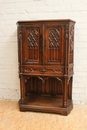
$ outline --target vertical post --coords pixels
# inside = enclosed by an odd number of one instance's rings
[[[65,69],[64,80],[63,93],[63,107],[67,107],[67,96],[68,82],[68,37],[69,33],[68,35],[69,31],[68,33],[69,28],[67,23],[66,25],[65,30]]]
[[[69,84],[69,99],[73,100],[72,99],[72,85],[73,77],[70,77]]]
[[[18,49],[19,61],[19,67],[20,73],[19,71],[20,84],[21,98],[21,102],[23,105],[25,94],[25,80],[23,75],[22,74],[22,42],[23,38],[22,35],[23,31],[22,27],[18,27],[18,39],[19,37],[18,42],[18,47],[19,51]]]
[[[68,90],[67,85],[67,81],[68,81],[67,77],[64,77],[64,81],[63,92],[63,107],[67,107],[67,88]]]
[[[24,103],[25,93],[25,83],[24,76],[22,74],[20,77],[20,84],[21,96],[21,103],[23,104]]]
[[[42,35],[43,39],[42,37],[43,41],[42,45],[43,44],[42,50],[43,56],[42,54],[43,60],[42,64],[44,65],[44,42],[45,44],[44,35],[44,23],[43,25],[43,37]]]

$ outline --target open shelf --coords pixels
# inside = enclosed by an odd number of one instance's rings
[[[32,94],[31,94],[26,97],[25,98],[23,103],[22,104],[20,99],[19,102],[19,104],[21,112],[22,111],[28,111],[26,110],[32,111],[47,112],[56,113],[64,115],[67,115],[73,107],[72,102],[73,101],[69,100],[67,102],[67,108],[64,108],[63,106],[63,102],[62,98],[59,98],[55,96],[44,96]]]

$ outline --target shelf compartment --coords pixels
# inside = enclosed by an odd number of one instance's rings
[[[68,115],[70,111],[71,111],[73,107],[72,102],[73,101],[68,99],[67,102],[67,108],[64,108],[62,104],[63,104],[63,102],[62,98],[59,98],[55,96],[44,96],[32,94],[31,94],[26,97],[25,98],[23,103],[21,103],[21,98],[19,101],[19,106],[21,111],[34,111],[38,112],[36,111],[41,112],[55,113],[64,115]]]

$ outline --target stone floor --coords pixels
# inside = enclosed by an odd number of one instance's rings
[[[56,114],[37,113],[35,112],[20,112],[19,110],[18,103],[15,101],[4,100],[0,100],[0,130],[87,130],[87,106],[81,106],[75,105],[72,111],[71,112],[68,116],[63,116]]]

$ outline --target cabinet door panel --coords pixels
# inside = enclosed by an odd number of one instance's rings
[[[22,49],[23,58],[22,56],[23,64],[41,64],[41,55],[42,49],[41,51],[42,41],[42,30],[41,26],[37,25],[33,26],[34,25],[28,25],[24,28],[23,29],[23,42],[22,46],[23,50]]]
[[[59,25],[45,25],[45,27],[44,31],[45,29],[44,34],[45,32],[44,36],[45,34],[44,50],[44,56],[45,62],[43,63],[48,64],[60,64],[60,65],[64,64],[64,27]]]

